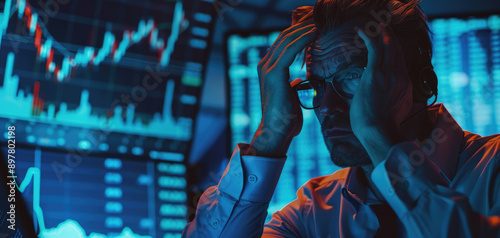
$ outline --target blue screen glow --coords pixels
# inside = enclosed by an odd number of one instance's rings
[[[0,122],[2,142],[12,138],[15,131],[15,154],[7,151],[7,145],[2,149],[3,153],[15,156],[17,184],[33,215],[35,226],[41,237],[61,238],[108,237],[157,237],[170,238],[179,237],[188,217],[187,198],[186,158],[190,148],[203,80],[213,19],[212,1],[187,0],[179,1],[92,0],[76,1],[60,0],[46,1],[7,0],[0,2],[0,101],[3,105],[0,111]],[[16,127],[9,135],[6,128]],[[0,224],[1,234],[6,229]]]

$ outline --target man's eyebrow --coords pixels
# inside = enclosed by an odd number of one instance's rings
[[[353,66],[361,66],[366,67],[367,59],[367,57],[362,54],[356,54],[352,56],[350,60],[346,61],[342,61],[342,63],[338,65],[336,72],[338,72],[344,70]]]
[[[325,80],[330,78],[337,73],[350,67],[350,66],[359,64],[359,62],[354,61],[350,60],[352,61],[344,61],[340,64],[337,66],[337,70],[329,75],[329,76],[323,78],[316,75],[311,74],[310,73],[306,79],[312,81],[316,81]]]
[[[348,61],[343,61],[342,63],[337,66],[337,69],[335,73],[337,73],[338,72],[346,69],[350,66],[354,64],[354,61],[350,60],[352,61],[346,62]]]
[[[331,78],[336,73],[342,70],[344,70],[350,67],[355,66],[366,67],[367,61],[368,60],[367,56],[367,52],[361,51],[363,52],[356,52],[349,56],[349,58],[345,58],[345,53],[342,58],[341,55],[344,54],[339,52],[335,55],[330,57],[334,59],[333,62],[337,62],[336,70],[330,74],[326,77],[320,77],[311,73],[307,73],[306,80],[312,80],[310,81],[319,80],[325,80]],[[335,60],[335,58],[339,59],[341,60]],[[315,63],[319,62],[320,61],[316,61]]]

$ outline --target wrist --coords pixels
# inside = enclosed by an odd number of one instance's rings
[[[293,139],[293,136],[291,136],[274,131],[269,128],[264,126],[261,123],[261,125],[256,132],[249,147],[243,154],[248,155],[258,156],[272,158],[284,158]]]

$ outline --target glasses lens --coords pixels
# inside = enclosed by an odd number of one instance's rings
[[[349,68],[336,73],[332,81],[334,85],[335,89],[341,96],[345,98],[352,99],[359,83],[364,70],[363,68]]]
[[[297,85],[296,88],[299,100],[302,106],[303,107],[307,109],[312,109],[318,107],[322,101],[324,89],[324,82],[312,81],[306,81]]]

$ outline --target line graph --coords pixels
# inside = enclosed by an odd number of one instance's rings
[[[24,95],[24,92],[17,95],[14,93],[18,91],[19,79],[19,75],[12,75],[14,64],[15,56],[12,52],[8,54],[4,77],[4,85],[0,89],[0,101],[9,102],[0,113],[0,116],[11,118],[28,120],[36,116],[40,120],[53,122],[60,125],[77,126],[85,128],[98,128],[105,125],[117,132],[146,135],[169,138],[186,141],[191,138],[192,119],[188,118],[180,118],[176,119],[172,117],[172,108],[175,85],[175,81],[169,80],[166,84],[166,90],[162,113],[156,113],[153,117],[147,124],[136,120],[134,112],[135,108],[131,103],[126,109],[126,120],[122,120],[122,107],[117,106],[114,110],[113,116],[108,118],[91,114],[92,106],[89,102],[90,92],[84,89],[81,93],[79,106],[74,110],[69,110],[67,104],[63,101],[59,106],[59,110],[56,114],[56,105],[52,104],[48,105],[48,110],[44,113],[44,100],[39,97],[39,83],[35,82],[33,94]],[[168,130],[158,130],[158,128],[168,128]]]
[[[94,0],[69,2],[48,20],[43,15],[44,10],[33,1],[29,4],[27,0],[10,0],[0,3],[0,73],[4,83],[0,87],[0,99],[7,107],[0,112],[0,125],[14,119],[25,125],[28,130],[20,132],[20,143],[53,147],[63,146],[102,153],[132,154],[136,156],[149,155],[155,159],[179,161],[183,159],[191,138],[203,83],[204,59],[208,54],[207,43],[210,36],[212,13],[210,2],[194,0],[178,0],[161,2],[150,0],[145,0],[139,3],[131,0]],[[87,14],[89,9],[107,9],[103,13]],[[131,17],[130,12],[138,13]]]
[[[158,62],[161,67],[165,67],[169,65],[171,56],[177,41],[181,32],[181,27],[184,16],[183,6],[181,0],[175,3],[171,32],[170,36],[166,40],[160,37],[158,33],[157,23],[152,19],[144,20],[140,20],[136,30],[127,30],[123,32],[122,39],[119,41],[113,32],[105,31],[102,48],[97,49],[90,46],[85,46],[78,50],[76,54],[72,54],[66,49],[56,40],[52,36],[43,23],[38,21],[38,15],[36,12],[26,0],[17,0],[16,4],[12,4],[12,0],[6,0],[4,7],[4,12],[0,14],[0,48],[9,23],[17,11],[17,20],[24,20],[31,36],[34,36],[34,45],[37,49],[37,53],[40,59],[45,61],[46,68],[50,73],[54,75],[59,83],[69,78],[72,70],[77,67],[87,67],[91,65],[97,66],[103,62],[106,57],[110,57],[114,63],[119,63],[128,50],[132,45],[137,44],[147,38],[150,50],[158,52]],[[54,62],[54,49],[59,51],[64,57],[61,63]],[[42,44],[42,35],[47,39]]]
[[[40,168],[36,167],[29,167],[25,176],[20,184],[15,180],[16,185],[21,193],[25,192],[28,185],[33,184],[33,193],[32,204],[35,217],[40,229],[39,238],[66,238],[70,237],[75,238],[100,238],[109,237],[105,235],[97,233],[90,233],[87,237],[85,230],[79,225],[77,221],[70,219],[68,219],[60,223],[57,227],[51,228],[47,228],[45,225],[45,221],[42,209],[40,205],[41,173]],[[143,236],[136,234],[128,227],[124,227],[120,234],[112,237],[117,238],[150,238],[150,236]],[[41,149],[35,149],[35,165],[40,166],[41,154]]]

